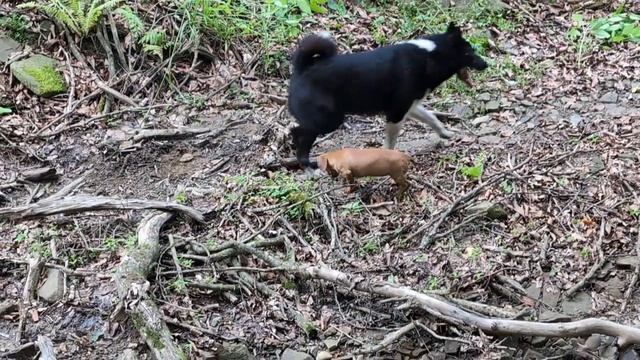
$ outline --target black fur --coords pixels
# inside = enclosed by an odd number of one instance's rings
[[[293,56],[293,71],[289,91],[289,110],[299,124],[291,131],[298,161],[302,167],[310,167],[309,154],[312,146],[318,136],[334,131],[343,123],[346,114],[360,114],[364,115],[385,114],[388,122],[399,123],[416,100],[422,99],[427,91],[432,90],[462,69],[469,68],[484,70],[488,65],[477,55],[469,43],[463,39],[460,29],[451,23],[445,33],[422,37],[435,43],[436,48],[431,52],[409,43],[401,43],[363,52],[337,55],[337,47],[331,39],[311,34],[301,41]]]

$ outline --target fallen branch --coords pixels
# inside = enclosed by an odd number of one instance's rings
[[[146,279],[150,270],[159,257],[160,250],[159,241],[160,229],[173,215],[169,213],[160,213],[156,212],[144,218],[138,228],[138,242],[136,247],[125,255],[116,270],[114,278],[119,298],[126,305],[127,311],[133,319],[133,324],[145,341],[155,359],[179,360],[186,358],[182,351],[173,341],[172,336],[164,320],[164,315],[149,296],[148,292],[149,284]]]
[[[146,129],[136,130],[132,140],[138,142],[145,140],[175,140],[184,139],[201,135],[204,136],[215,138],[219,136],[225,131],[245,122],[245,120],[240,120],[227,123],[224,127],[188,128],[162,129]]]
[[[603,253],[602,246],[604,236],[605,226],[605,222],[603,218],[601,221],[599,236],[596,247],[598,252],[598,260],[591,268],[584,278],[568,290],[565,294],[565,298],[570,298],[578,291],[589,281],[594,277],[596,273],[604,264],[606,260]]]
[[[635,266],[634,273],[631,280],[630,284],[625,293],[623,304],[622,304],[620,313],[624,313],[624,312],[634,290],[637,282],[640,275],[640,226],[638,229],[636,244],[636,256],[638,257],[638,261]]]
[[[154,209],[181,213],[199,222],[204,222],[204,218],[201,212],[189,207],[179,204],[152,200],[130,199],[124,199],[83,195],[76,195],[63,198],[48,198],[39,202],[17,207],[0,209],[0,218],[5,217],[10,217],[29,218],[47,216],[57,214],[71,214],[89,211],[110,210],[131,210]]]
[[[37,253],[28,259],[28,264],[27,275],[25,280],[25,284],[23,289],[22,300],[19,304],[19,322],[15,337],[16,343],[20,343],[26,324],[27,312],[33,300],[35,291],[39,281],[43,263],[41,255]]]
[[[595,319],[587,319],[564,323],[542,323],[525,321],[488,318],[467,312],[450,304],[413,290],[396,284],[382,281],[355,281],[353,276],[322,266],[310,266],[297,269],[299,273],[317,279],[333,282],[356,290],[388,297],[402,297],[410,299],[419,304],[422,309],[436,312],[472,327],[477,328],[488,334],[503,335],[543,336],[548,337],[578,337],[597,333],[617,337],[617,343],[623,349],[634,344],[640,344],[640,329],[615,323],[607,320]]]
[[[408,324],[389,334],[379,343],[376,345],[371,346],[357,352],[359,354],[368,354],[375,353],[383,349],[399,339],[409,332],[416,328],[416,322],[412,322]]]

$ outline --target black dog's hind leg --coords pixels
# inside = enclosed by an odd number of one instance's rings
[[[429,126],[442,138],[448,139],[453,137],[453,133],[445,128],[445,127],[438,119],[433,113],[425,109],[419,101],[414,103],[409,112],[409,116],[413,117],[424,124]]]
[[[384,147],[387,149],[394,149],[397,143],[397,140],[403,124],[405,120],[409,117],[410,111],[410,106],[402,106],[395,109],[386,113],[385,134],[385,138]]]

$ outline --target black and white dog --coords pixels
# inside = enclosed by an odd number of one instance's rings
[[[443,82],[456,74],[464,81],[468,81],[467,69],[484,70],[487,64],[463,37],[460,28],[450,23],[446,32],[358,53],[337,55],[338,49],[328,33],[313,34],[306,37],[300,42],[292,57],[293,71],[289,91],[289,110],[299,125],[291,130],[298,162],[303,168],[316,167],[309,160],[310,150],[318,136],[335,131],[344,121],[346,114],[376,115],[386,114],[386,129],[385,148],[395,148],[402,121],[410,116],[430,126],[444,139],[453,136],[431,112],[426,110],[420,103],[423,98]]]

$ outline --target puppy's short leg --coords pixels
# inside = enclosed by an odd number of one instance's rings
[[[394,149],[396,145],[398,136],[402,126],[402,122],[395,123],[387,121],[385,125],[385,142],[384,147],[388,149]]]
[[[398,197],[402,195],[408,189],[409,185],[405,173],[395,173],[397,174],[392,174],[391,176],[394,181],[398,186],[398,190],[396,196]]]
[[[429,126],[436,131],[439,136],[446,139],[453,137],[453,133],[445,128],[443,124],[439,121],[435,115],[429,111],[426,110],[423,106],[416,102],[412,107],[410,111],[410,116],[414,117],[421,122]]]

